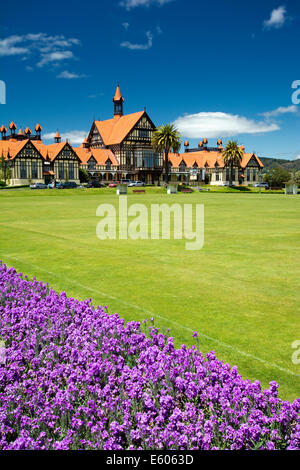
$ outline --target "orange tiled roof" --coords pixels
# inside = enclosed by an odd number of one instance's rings
[[[9,154],[10,159],[14,159],[20,151],[21,151],[28,141],[27,139],[25,140],[20,141],[4,140],[0,140],[0,156],[4,156],[5,160],[7,159]]]
[[[80,147],[76,148],[74,148],[74,150],[77,154],[83,164],[87,164],[90,158],[94,157],[98,165],[105,165],[106,161],[110,159],[112,163],[112,165],[118,166],[119,165],[119,161],[118,160],[110,149],[88,149]]]
[[[95,121],[95,124],[103,140],[105,145],[113,145],[120,144],[136,124],[146,111],[142,111],[122,116],[116,116],[112,119],[103,121]]]
[[[38,151],[44,159],[50,159],[50,161],[53,161],[59,153],[64,147],[67,143],[66,142],[56,143],[48,145],[43,144],[42,140],[33,140],[25,139],[21,141],[17,141],[14,139],[10,139],[8,140],[0,140],[0,156],[3,154],[6,160],[9,153],[11,159],[14,159],[28,142],[30,141],[31,143]]]
[[[181,154],[169,153],[169,161],[171,161],[173,167],[177,168],[182,160],[185,162],[188,168],[192,168],[195,162],[196,162],[199,168],[204,168],[207,163],[209,168],[214,168],[217,163],[220,168],[224,168],[224,160],[222,152],[210,151],[204,151],[198,152],[188,152]],[[264,166],[256,154],[250,153],[244,153],[241,165],[242,168],[245,168],[253,155],[262,169]]]
[[[65,142],[61,142],[59,143],[55,143],[48,145],[41,144],[37,144],[38,146],[44,154],[47,152],[46,155],[48,154],[48,158],[52,161],[54,160],[67,143]]]

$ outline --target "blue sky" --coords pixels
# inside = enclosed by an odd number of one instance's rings
[[[295,0],[263,1],[212,0],[208,2],[188,0],[116,0],[59,2],[55,0],[44,3],[16,1],[12,4],[6,1],[1,7],[0,30],[0,79],[6,82],[6,105],[0,104],[0,124],[14,120],[19,128],[33,127],[37,121],[42,125],[44,136],[50,137],[58,129],[76,145],[88,131],[94,118],[109,119],[113,111],[112,98],[118,80],[125,99],[125,114],[145,108],[156,125],[174,122],[193,147],[205,136],[212,146],[220,136],[225,141],[232,137],[245,146],[248,151],[255,151],[261,156],[272,156],[291,159],[300,157],[300,104],[292,103],[292,92],[300,99],[299,41],[300,37],[300,2]]]

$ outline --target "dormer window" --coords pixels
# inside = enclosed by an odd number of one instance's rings
[[[91,170],[95,170],[96,168],[96,162],[94,158],[92,157],[91,157],[88,162],[88,169]]]
[[[186,167],[186,165],[184,161],[181,161],[180,165],[179,166],[180,171],[185,171]]]
[[[112,169],[111,168],[112,163],[110,159],[109,158],[106,162],[106,169],[108,170]]]

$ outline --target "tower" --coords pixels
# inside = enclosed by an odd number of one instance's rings
[[[123,116],[123,107],[124,99],[122,96],[120,88],[118,82],[115,95],[113,99],[114,107],[114,116]]]

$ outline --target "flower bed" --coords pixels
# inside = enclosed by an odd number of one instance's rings
[[[105,308],[92,306],[91,299],[82,302],[57,293],[36,280],[30,281],[0,263],[0,339],[2,343],[0,370],[0,449],[181,449],[300,449],[300,398],[293,403],[280,400],[277,395],[277,384],[271,381],[269,390],[262,390],[259,381],[243,380],[236,368],[217,360],[213,351],[204,357],[195,346],[175,349],[172,338],[158,332],[156,328],[134,322],[125,323],[117,314],[109,315]]]

